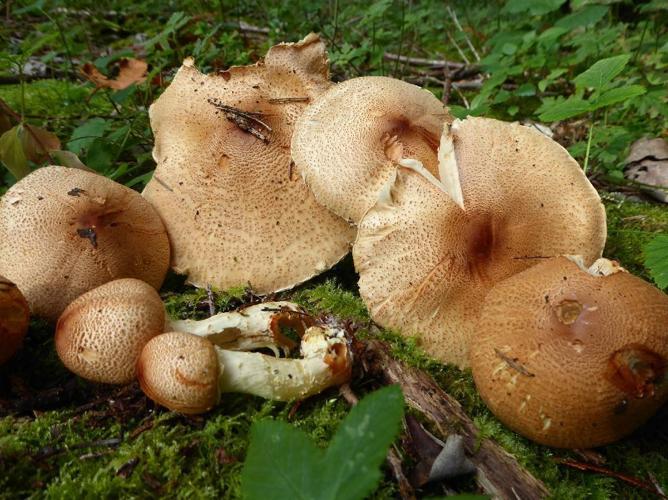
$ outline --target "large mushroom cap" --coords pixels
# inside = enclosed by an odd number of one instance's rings
[[[433,94],[414,85],[388,77],[371,76],[351,79],[331,88],[306,109],[297,122],[292,142],[292,154],[296,166],[319,201],[341,217],[356,223],[375,202],[378,192],[391,177],[398,161],[404,158],[416,159],[435,175],[438,170],[437,151],[444,121],[450,119],[447,110]]]
[[[146,283],[136,279],[129,278],[109,282],[82,295],[69,305],[58,320],[55,337],[55,346],[61,360],[66,367],[81,377],[97,382],[116,384],[123,384],[132,381],[135,376],[135,365],[144,345],[155,336],[163,332],[165,324],[164,306],[156,290]]]
[[[137,364],[137,375],[141,388],[148,397],[171,410],[186,414],[201,413],[207,411],[215,405],[219,396],[219,388],[220,364],[213,344],[204,338],[182,332],[169,332],[154,338],[145,345]]]
[[[0,277],[0,365],[11,358],[20,347],[29,325],[29,307],[27,302],[23,295],[14,283],[1,276]]]
[[[234,67],[223,73],[204,75],[195,68],[192,60],[186,60],[169,87],[150,108],[151,125],[155,135],[154,157],[158,163],[155,174],[143,194],[163,217],[172,245],[172,264],[176,272],[188,275],[188,281],[198,286],[210,285],[223,288],[249,283],[259,294],[289,288],[331,267],[349,251],[354,232],[345,222],[318,204],[298,174],[291,167],[290,144],[294,123],[306,105],[330,85],[324,43],[314,34],[298,43],[278,45],[270,49],[264,61],[252,66]]]
[[[486,298],[478,326],[479,333],[471,347],[471,364],[476,384],[484,400],[501,421],[516,431],[540,443],[557,447],[589,448],[612,442],[632,432],[668,400],[668,385],[665,378],[668,361],[668,297],[644,281],[621,270],[602,258],[588,270],[563,256],[539,264],[496,285]]]
[[[580,253],[588,264],[601,256],[606,234],[605,213],[598,195],[577,164],[561,146],[534,129],[490,119],[469,118],[453,123],[450,132],[445,130],[439,152],[441,182],[418,166],[400,167],[394,179],[361,222],[353,253],[356,268],[360,275],[360,292],[374,320],[383,326],[400,329],[406,335],[420,334],[424,349],[439,359],[466,367],[468,346],[475,333],[473,325],[486,293],[497,282],[551,256]]]
[[[33,313],[51,320],[56,320],[68,304],[81,294],[111,280],[128,277],[138,278],[157,288],[161,285],[169,265],[169,244],[165,229],[155,210],[136,192],[100,175],[78,169],[50,166],[38,169],[11,187],[0,201],[0,273],[15,283],[26,297]]]

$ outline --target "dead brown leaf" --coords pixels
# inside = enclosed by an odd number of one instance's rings
[[[119,63],[119,71],[118,75],[114,80],[101,73],[92,63],[86,63],[82,68],[82,74],[99,88],[108,88],[116,90],[121,90],[126,88],[133,84],[141,83],[145,81],[148,69],[148,65],[145,61],[138,59],[122,59]]]
[[[21,136],[21,140],[24,152],[27,158],[35,163],[40,163],[47,160],[51,151],[60,150],[61,146],[60,140],[52,133],[42,128],[27,124],[24,124],[24,132]]]

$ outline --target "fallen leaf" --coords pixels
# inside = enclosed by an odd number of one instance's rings
[[[148,65],[145,61],[137,59],[122,59],[119,63],[119,72],[117,78],[111,79],[103,74],[91,63],[86,63],[82,68],[82,74],[99,88],[108,88],[116,90],[121,90],[126,88],[133,84],[142,83],[146,78]]]
[[[632,144],[630,153],[626,160],[625,175],[628,179],[648,186],[646,189],[649,194],[658,200],[668,204],[668,142],[660,137],[654,139],[640,139]],[[657,189],[651,189],[654,185]]]
[[[30,173],[30,169],[28,161],[23,149],[20,134],[21,125],[18,125],[3,133],[0,137],[0,160],[15,178],[19,180]]]
[[[35,163],[42,163],[48,159],[51,151],[60,150],[61,146],[60,140],[52,133],[42,128],[27,124],[24,124],[20,133],[21,141],[26,158]]]
[[[56,150],[50,152],[50,155],[53,160],[54,164],[71,168],[77,168],[91,172],[96,172],[84,164],[75,153],[65,150]]]

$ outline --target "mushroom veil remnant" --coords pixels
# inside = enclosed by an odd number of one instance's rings
[[[16,283],[27,299],[33,314],[55,321],[68,304],[80,295],[102,284],[118,278],[133,277],[145,281],[155,288],[160,288],[169,265],[169,243],[165,229],[155,210],[136,192],[101,175],[78,169],[55,166],[39,168],[12,186],[0,201],[0,273]]]
[[[318,36],[311,34],[298,43],[280,44],[271,48],[263,61],[251,66],[237,67],[215,74],[205,75],[196,70],[192,58],[185,61],[170,85],[150,109],[151,125],[155,135],[154,156],[158,166],[143,194],[158,210],[167,228],[172,246],[172,266],[176,272],[187,275],[188,281],[198,286],[210,285],[222,289],[249,283],[257,293],[267,293],[289,288],[331,267],[349,251],[355,232],[346,222],[319,205],[291,164],[290,143],[295,122],[306,106],[330,86],[325,46]]]
[[[497,282],[552,256],[566,254],[581,254],[588,265],[601,256],[606,234],[605,212],[599,196],[577,164],[563,147],[537,131],[527,127],[483,118],[469,118],[445,128],[439,150],[439,180],[416,162],[405,160],[360,223],[353,253],[356,268],[360,275],[360,293],[374,320],[383,326],[398,329],[407,335],[420,335],[421,343],[430,354],[444,361],[466,366],[469,345],[476,334],[474,325],[486,293]]]
[[[308,107],[297,121],[292,141],[292,153],[296,166],[315,195],[317,200],[337,214],[354,223],[358,223],[366,211],[374,205],[378,193],[393,174],[399,161],[405,158],[415,159],[435,175],[438,171],[437,149],[444,123],[452,120],[443,104],[430,92],[414,85],[388,77],[371,76],[351,79],[333,86]]]
[[[588,269],[581,260],[559,257],[542,262],[497,284],[486,297],[477,329],[478,333],[471,347],[471,365],[475,382],[482,397],[498,418],[515,431],[539,443],[555,447],[588,448],[608,444],[629,434],[654,414],[668,399],[666,373],[668,366],[668,296],[644,281],[624,271],[612,262],[600,258]]]

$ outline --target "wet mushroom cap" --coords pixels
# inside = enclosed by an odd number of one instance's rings
[[[59,319],[56,328],[55,341],[56,349],[61,360],[66,367],[78,375],[91,381],[114,384],[128,383],[134,379],[136,362],[145,344],[155,336],[163,332],[165,324],[165,315],[163,303],[155,289],[142,281],[130,278],[112,281],[90,291],[79,297],[67,307]]]
[[[370,76],[351,79],[336,85],[315,100],[298,119],[292,141],[292,153],[295,164],[320,203],[347,220],[357,223],[374,203],[378,192],[390,178],[398,161],[404,158],[416,159],[435,175],[438,170],[437,151],[444,122],[451,120],[445,107],[433,94],[412,84],[388,77]]]
[[[161,285],[169,265],[169,243],[165,229],[155,210],[136,192],[103,176],[78,169],[54,166],[39,168],[12,186],[0,201],[0,273],[15,283],[25,295],[33,314],[55,321],[68,304],[83,293],[111,280],[129,277],[138,278],[157,288]]]
[[[249,283],[255,292],[263,294],[289,288],[329,268],[348,253],[355,232],[347,223],[318,204],[306,185],[291,165],[290,144],[294,124],[308,103],[330,86],[327,58],[323,42],[314,34],[297,43],[276,45],[270,49],[264,60],[252,66],[234,67],[222,73],[204,75],[196,69],[192,60],[186,60],[170,85],[150,109],[151,125],[155,135],[154,157],[157,163],[156,172],[143,194],[156,208],[165,222],[173,248],[172,265],[177,273],[187,275],[188,281],[197,286],[211,285],[222,289]]]
[[[422,345],[434,358],[464,366],[468,364],[468,347],[475,337],[474,325],[485,295],[494,284],[551,256],[580,253],[588,264],[600,257],[606,237],[605,211],[598,195],[577,164],[560,145],[531,128],[490,119],[469,118],[452,124],[451,132],[445,131],[440,148],[439,180],[418,166],[406,163],[381,193],[376,204],[360,222],[353,252],[355,266],[360,276],[360,293],[374,320],[383,326],[400,330],[404,335],[418,335]]]
[[[218,387],[220,368],[216,351],[212,343],[202,337],[180,332],[168,332],[156,337],[146,344],[137,363],[137,376],[142,390],[151,399],[173,411],[188,414],[203,413],[213,407],[218,401]]]
[[[0,275],[0,364],[2,364],[12,357],[20,347],[24,338],[28,328],[30,315],[28,303],[23,295],[15,284]]]
[[[599,272],[586,270],[567,258],[559,257],[539,264],[496,285],[487,296],[478,326],[479,334],[471,348],[471,365],[478,390],[493,413],[511,429],[539,443],[555,447],[588,448],[611,443],[629,434],[643,423],[668,400],[668,386],[665,379],[668,362],[668,297],[648,283],[628,273],[613,268]]]

